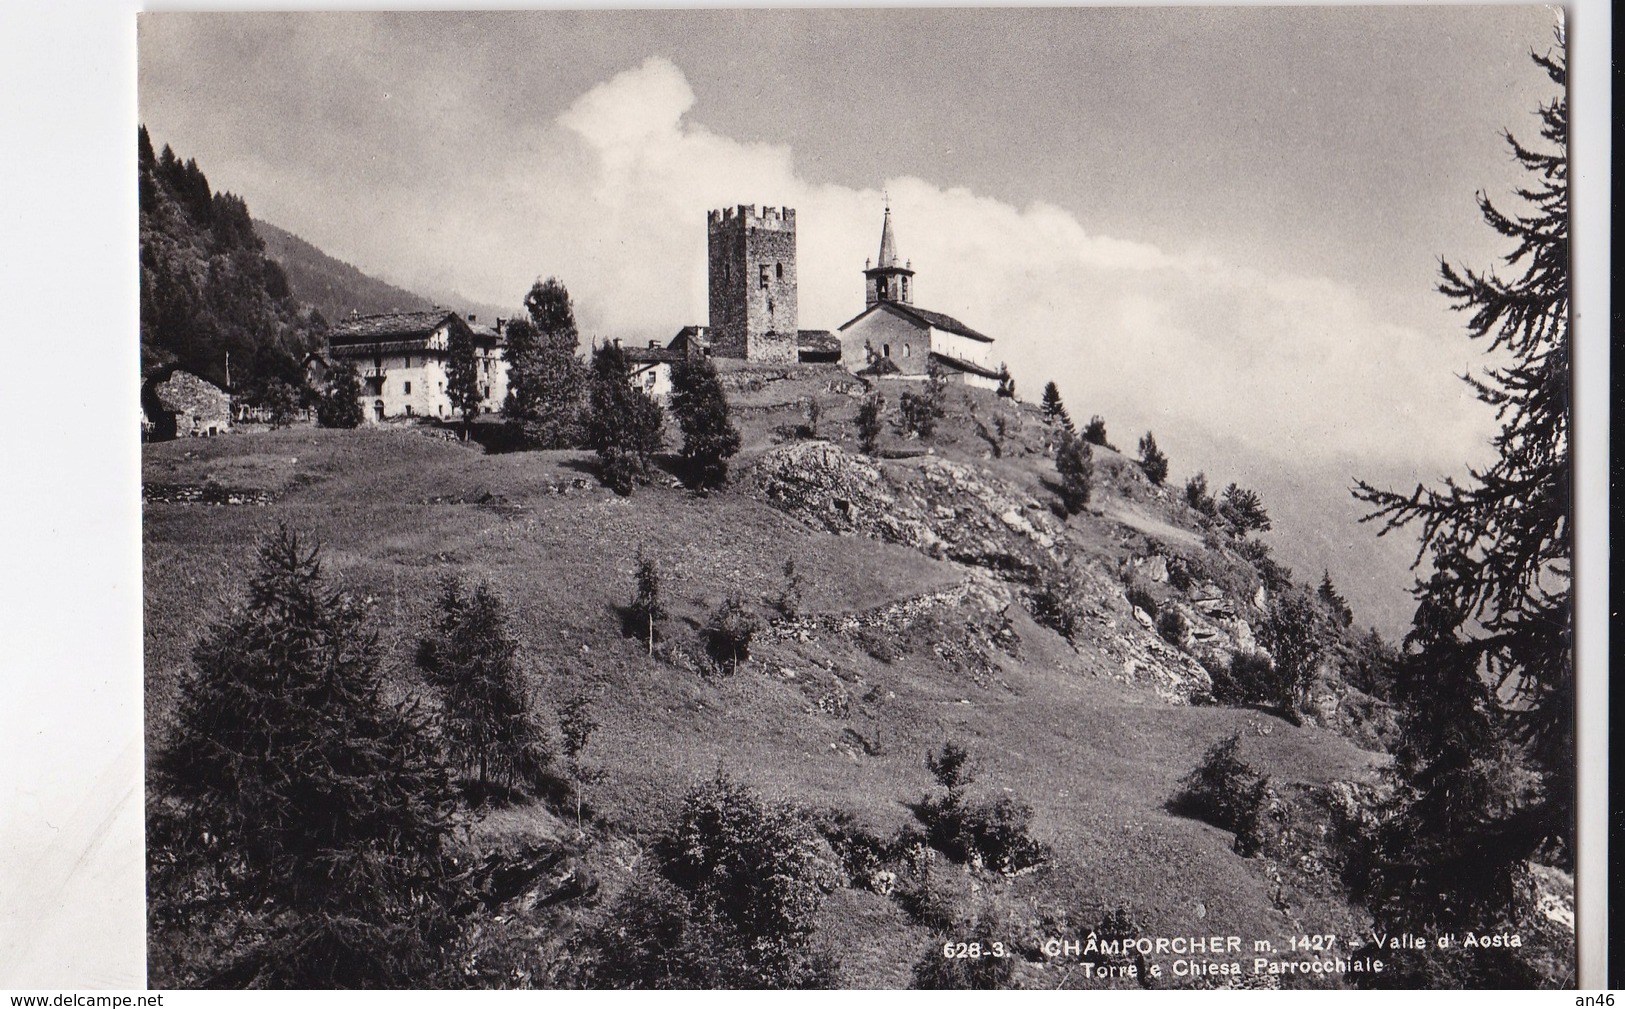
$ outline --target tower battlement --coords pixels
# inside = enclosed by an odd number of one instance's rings
[[[759,209],[753,204],[708,211],[708,225],[712,227],[727,224],[743,227],[794,230],[796,212],[793,208],[764,206]]]

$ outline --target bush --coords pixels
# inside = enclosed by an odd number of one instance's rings
[[[930,845],[956,861],[984,866],[1010,875],[1038,865],[1048,857],[1048,849],[1028,834],[1032,808],[1006,795],[990,801],[966,802],[963,789],[974,780],[968,752],[956,742],[947,742],[938,754],[928,755],[925,762],[947,794],[939,798],[925,798],[917,810]]]
[[[359,378],[354,368],[348,365],[335,367],[329,387],[322,395],[317,404],[316,415],[318,425],[327,428],[352,429],[359,427],[364,422],[364,411],[360,399],[362,392]]]
[[[1199,472],[1188,480],[1185,489],[1186,502],[1192,509],[1209,518],[1216,518],[1218,514],[1218,504],[1209,492],[1205,473]]]
[[[713,614],[705,629],[706,651],[720,671],[725,671],[730,674],[736,672],[740,663],[749,658],[749,650],[758,625],[757,618],[734,597],[728,597]]]
[[[1064,579],[1057,581],[1044,581],[1027,598],[1028,609],[1036,621],[1071,640],[1081,627],[1083,615],[1079,606],[1075,601],[1070,582]]]
[[[1083,440],[1093,445],[1110,448],[1107,438],[1107,433],[1105,421],[1100,415],[1093,415],[1081,434]]]
[[[1131,576],[1125,591],[1125,595],[1130,605],[1140,609],[1153,618],[1158,615],[1160,608],[1158,602],[1148,584],[1138,576]]]
[[[1232,656],[1227,670],[1222,673],[1212,672],[1214,698],[1218,703],[1227,705],[1248,704],[1261,704],[1282,708],[1284,699],[1290,700],[1290,683],[1267,655],[1259,652],[1238,652]]]
[[[1183,648],[1190,631],[1189,621],[1182,612],[1171,607],[1159,615],[1157,619],[1157,629],[1160,636],[1169,643],[1177,647]]]
[[[631,382],[629,367],[625,354],[617,344],[609,343],[598,348],[593,355],[590,372],[588,437],[599,459],[601,476],[606,486],[623,496],[630,494],[636,484],[647,480],[649,462],[663,444],[664,412],[659,403]]]
[[[1209,749],[1199,764],[1181,783],[1182,789],[1177,801],[1178,810],[1235,833],[1234,849],[1247,858],[1258,854],[1263,844],[1263,820],[1270,804],[1272,793],[1268,776],[1261,774],[1238,757],[1240,734],[1233,734]]]
[[[800,615],[803,597],[802,587],[805,580],[797,570],[793,558],[786,558],[782,569],[785,580],[780,590],[771,600],[771,605],[786,619],[795,619]]]
[[[916,962],[912,972],[912,988],[924,990],[1000,990],[1014,987],[1015,951],[1011,948],[1010,938],[989,915],[979,915],[964,928],[934,936],[930,945]],[[1000,944],[1004,952],[1002,956],[990,955],[995,944]]]
[[[597,942],[601,957],[594,980],[616,987],[801,988],[823,986],[832,981],[832,968],[810,942],[824,897],[837,884],[838,872],[830,849],[790,805],[765,801],[751,789],[721,774],[687,793],[675,825],[654,844],[656,866],[616,907],[613,924]]]
[[[1169,468],[1167,458],[1159,449],[1152,433],[1148,431],[1145,436],[1140,439],[1139,448],[1141,455],[1141,467],[1150,482],[1155,486],[1161,486],[1166,479]]]
[[[877,392],[865,397],[859,406],[856,421],[860,447],[865,454],[872,455],[877,451],[879,437],[883,428],[883,416],[885,404],[884,396]]]

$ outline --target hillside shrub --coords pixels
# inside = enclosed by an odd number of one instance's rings
[[[662,594],[662,578],[657,564],[654,559],[645,555],[640,547],[637,555],[634,579],[634,597],[626,611],[628,626],[646,640],[648,654],[653,655],[658,635],[657,624],[667,616]]]
[[[1143,578],[1137,575],[1131,575],[1125,591],[1125,595],[1130,605],[1142,610],[1148,615],[1154,618],[1158,615],[1160,607],[1157,600],[1150,587]]]
[[[1157,618],[1156,624],[1158,633],[1166,642],[1182,649],[1190,632],[1189,621],[1183,612],[1171,607],[1162,612]]]
[[[857,414],[856,424],[861,452],[873,456],[878,448],[879,437],[883,429],[883,417],[886,400],[882,394],[875,392],[865,397],[860,404]]]
[[[1140,440],[1139,445],[1141,467],[1147,478],[1154,486],[1161,486],[1166,479],[1169,468],[1167,458],[1158,448],[1153,433],[1148,431]]]
[[[801,614],[804,579],[797,569],[793,558],[786,558],[782,568],[784,580],[779,590],[771,600],[771,604],[785,619],[794,620]]]
[[[1036,622],[1053,630],[1070,640],[1082,627],[1083,613],[1068,579],[1045,579],[1026,597],[1028,609]]]
[[[1196,817],[1235,834],[1234,849],[1245,857],[1252,857],[1261,851],[1263,822],[1273,795],[1269,779],[1239,757],[1240,735],[1232,734],[1209,749],[1195,769],[1182,780],[1176,806],[1180,813]]]
[[[1187,481],[1185,488],[1185,499],[1189,507],[1208,518],[1217,518],[1219,506],[1209,491],[1205,473],[1199,472]]]
[[[637,988],[807,988],[827,985],[833,980],[833,964],[814,947],[812,937],[821,903],[840,878],[830,848],[791,805],[766,801],[752,789],[720,774],[687,793],[675,823],[653,846],[655,865],[613,910],[610,926],[599,935],[594,981],[601,986]]]
[[[1229,705],[1258,704],[1281,708],[1284,699],[1290,698],[1291,689],[1290,682],[1271,660],[1269,656],[1260,652],[1237,652],[1231,657],[1227,670],[1212,673],[1214,699],[1219,703]]]
[[[928,366],[928,376],[921,393],[905,392],[901,394],[899,406],[901,430],[923,439],[934,435],[937,423],[945,414],[945,403],[947,379],[944,370],[933,361]]]
[[[968,801],[964,790],[974,779],[968,751],[950,740],[937,754],[928,754],[926,764],[947,794],[939,797],[926,797],[918,806],[917,815],[925,829],[926,841],[934,848],[955,861],[988,868],[1012,875],[1042,863],[1048,856],[1048,848],[1029,835],[1032,807],[1009,796],[1000,796],[990,801]]]
[[[1016,957],[1009,934],[992,915],[978,914],[969,922],[951,931],[937,933],[913,967],[911,983],[913,988],[924,990],[1000,990],[1015,987],[1014,970]],[[1002,944],[1004,956],[991,955],[995,943]]]
[[[719,672],[730,674],[737,672],[740,663],[748,659],[753,638],[758,626],[757,617],[736,598],[729,596],[713,613],[705,628],[704,634],[707,652]]]
[[[1103,447],[1112,448],[1107,439],[1106,423],[1101,415],[1093,415],[1081,434],[1083,440],[1093,445]]]
[[[594,352],[590,370],[588,438],[599,458],[600,475],[604,483],[619,495],[629,495],[636,484],[647,480],[649,463],[663,443],[664,410],[646,391],[631,382],[628,361],[618,344],[606,343]]]

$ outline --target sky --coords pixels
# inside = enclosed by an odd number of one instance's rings
[[[863,261],[877,253],[882,208],[889,199],[901,255],[913,262],[916,301],[990,334],[1026,396],[1055,380],[1075,418],[1103,415],[1114,443],[1131,450],[1143,431],[1154,430],[1178,481],[1202,468],[1217,487],[1238,479],[1274,505],[1282,554],[1305,578],[1333,569],[1366,619],[1403,629],[1410,542],[1375,543],[1347,489],[1356,476],[1407,488],[1485,459],[1494,421],[1456,376],[1485,363],[1434,286],[1440,258],[1486,267],[1507,250],[1479,218],[1474,192],[1504,198],[1520,180],[1500,131],[1533,133],[1551,84],[1527,56],[1552,44],[1556,15],[1547,7],[1473,7],[567,12],[472,14],[142,14],[139,24],[139,113],[156,143],[198,160],[216,187],[242,194],[252,211],[364,270],[405,286],[484,304],[517,306],[537,276],[562,278],[588,338],[663,339],[706,317],[704,212],[743,203],[797,208],[801,327],[834,329],[862,310]]]

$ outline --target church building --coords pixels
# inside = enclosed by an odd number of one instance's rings
[[[913,272],[910,261],[899,261],[889,207],[885,210],[878,261],[865,264],[866,290],[864,311],[838,328],[842,364],[855,372],[902,378],[923,378],[933,360],[954,380],[991,390],[998,386],[999,372],[993,357],[993,340],[950,316],[915,306],[913,299]]]

